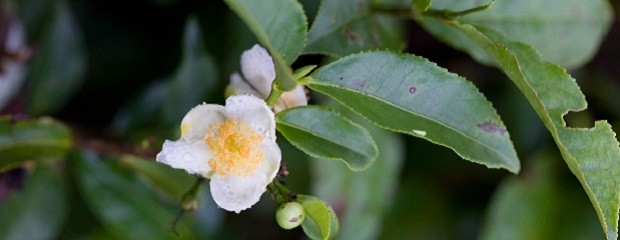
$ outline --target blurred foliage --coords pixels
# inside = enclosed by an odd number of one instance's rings
[[[177,124],[189,108],[203,101],[221,103],[229,74],[238,70],[240,53],[258,41],[247,26],[221,1],[171,0],[106,1],[50,0],[11,0],[28,33],[28,42],[34,50],[26,85],[2,112],[14,118],[0,118],[0,170],[17,167],[4,165],[8,156],[19,161],[21,168],[0,173],[0,239],[175,239],[170,226],[179,210],[179,201],[194,179],[180,171],[161,166],[152,160],[162,139],[179,134]],[[413,21],[403,21],[369,12],[372,6],[393,7],[412,1],[389,0],[361,1],[363,7],[350,9],[332,30],[312,25],[316,15],[332,14],[317,1],[301,0],[310,29],[306,51],[315,53],[349,40],[360,22],[377,26],[376,31],[356,33],[357,47],[339,48],[342,55],[372,48],[386,48],[414,53],[472,81],[497,109],[511,135],[524,170],[517,176],[461,160],[459,156],[445,148],[411,136],[398,136],[377,128],[337,107],[342,113],[369,129],[380,150],[379,158],[363,172],[349,172],[343,163],[309,158],[279,136],[279,143],[291,174],[285,181],[288,187],[302,193],[313,193],[331,205],[341,221],[339,239],[602,239],[600,224],[588,197],[561,158],[544,126],[526,101],[499,70],[480,65],[466,55],[439,42]],[[586,53],[564,52],[558,56],[571,70],[588,99],[589,108],[586,112],[564,116],[570,126],[592,127],[592,119],[608,119],[614,129],[620,129],[620,70],[617,65],[620,60],[620,26],[616,20],[588,11],[588,16],[598,21],[611,21],[610,32],[582,27],[578,38],[547,37],[531,40],[554,48],[558,42],[580,46],[582,38],[587,40]],[[258,205],[240,214],[224,212],[213,203],[207,185],[200,190],[199,210],[185,215],[179,226],[180,238],[239,239],[290,239],[304,236],[301,228],[285,231],[277,227],[274,217],[275,204],[266,193]],[[292,64],[296,67],[320,63],[323,59],[315,55],[303,55]],[[464,20],[483,24],[497,12],[473,15]],[[297,48],[286,52],[285,60],[289,62],[297,57]],[[322,103],[323,95],[311,93],[313,103]],[[376,44],[372,38],[377,34],[386,40]],[[327,1],[344,8],[348,5],[339,1]],[[414,1],[422,7],[429,1]],[[617,11],[620,1],[611,1]],[[590,62],[577,68],[595,53]],[[18,150],[26,144],[31,151]],[[603,40],[590,38],[594,33]]]

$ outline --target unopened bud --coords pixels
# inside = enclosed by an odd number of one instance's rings
[[[305,212],[302,205],[297,202],[286,202],[288,203],[281,204],[278,209],[276,213],[276,219],[280,227],[284,229],[291,229],[301,225],[305,218]]]

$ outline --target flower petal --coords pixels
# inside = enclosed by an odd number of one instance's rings
[[[305,106],[308,104],[308,100],[305,89],[302,85],[298,85],[296,88],[291,91],[283,93],[278,101],[274,107],[274,110],[276,113],[288,108],[299,106]]]
[[[262,136],[272,141],[275,141],[275,125],[274,114],[262,99],[249,95],[243,95],[239,96],[231,96],[226,101],[226,114],[229,118],[238,120],[245,123]]]
[[[181,139],[177,141],[172,141],[166,140],[163,145],[162,150],[156,157],[156,161],[171,166],[171,167],[184,170],[190,174],[199,174],[205,177],[209,178],[212,174],[211,168],[208,164],[208,160],[212,158],[213,154],[208,149],[208,147],[204,141],[199,141],[191,143]]]
[[[239,177],[231,176],[223,177],[218,175],[214,175],[210,182],[210,188],[212,196],[217,205],[226,210],[238,213],[243,210],[248,209],[259,201],[261,196],[266,189],[268,183],[265,176],[261,175],[254,177]]]
[[[228,96],[239,95],[252,95],[260,98],[264,98],[267,96],[263,96],[254,89],[237,73],[233,73],[230,77],[230,82],[226,89],[226,95]]]
[[[271,85],[274,80],[276,75],[275,68],[273,61],[267,50],[256,43],[251,49],[244,51],[241,57],[241,66],[242,72],[246,80],[265,97],[268,95],[271,90]]]
[[[217,122],[221,122],[225,121],[225,109],[222,105],[208,104],[201,104],[191,109],[185,116],[182,121],[181,126],[181,138],[186,141],[192,142],[199,141],[203,141],[205,135],[210,125]]]
[[[276,176],[279,170],[281,161],[281,151],[279,147],[275,141],[270,141],[264,140],[261,146],[264,152],[264,157],[263,161],[257,168],[254,174],[262,174],[267,177],[267,182],[270,183]]]

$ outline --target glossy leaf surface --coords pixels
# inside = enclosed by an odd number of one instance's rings
[[[303,151],[312,156],[319,158],[341,160],[345,162],[350,169],[355,170],[363,170],[375,160],[377,156],[377,147],[372,137],[367,130],[345,118],[334,111],[324,107],[311,106],[288,109],[278,114],[276,118],[277,122],[277,129],[294,145]]]
[[[441,68],[425,59],[412,55],[395,53],[384,51],[373,51],[346,57],[315,71],[308,80],[308,86],[337,100],[374,123],[387,129],[423,138],[437,144],[443,145],[452,149],[463,158],[493,168],[504,168],[515,173],[519,171],[519,161],[507,131],[495,110],[474,85],[462,78]]]
[[[321,200],[315,197],[304,195],[299,195],[297,201],[301,203],[306,213],[306,218],[302,224],[302,228],[308,237],[314,240],[320,239],[323,240],[334,238],[338,232],[339,228],[338,220],[332,208]]]

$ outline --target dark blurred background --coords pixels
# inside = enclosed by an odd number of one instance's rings
[[[524,98],[500,70],[479,64],[467,55],[441,43],[410,19],[406,23],[406,52],[422,56],[472,81],[493,104],[506,124],[522,162],[522,172],[516,177],[504,170],[491,169],[461,159],[450,150],[413,137],[397,136],[404,144],[404,160],[396,176],[383,176],[399,179],[394,196],[377,196],[373,197],[394,199],[378,217],[383,226],[371,236],[380,239],[477,239],[491,221],[491,209],[507,203],[499,193],[522,197],[514,185],[525,186],[520,190],[543,197],[524,200],[522,212],[527,212],[538,203],[545,202],[549,211],[530,214],[542,225],[563,218],[548,228],[550,239],[569,239],[552,237],[566,235],[573,239],[602,239],[601,229],[592,206],[577,180],[568,169],[548,132]],[[218,70],[203,101],[220,103],[224,101],[223,90],[229,80],[229,74],[239,70],[239,54],[256,42],[241,21],[220,1],[168,0],[101,1],[87,0],[71,0],[66,6],[83,44],[81,50],[86,57],[83,78],[63,105],[38,115],[50,115],[90,135],[137,141],[151,135],[161,139],[175,135],[168,123],[157,120],[147,106],[161,104],[162,98],[157,92],[157,84],[175,78],[183,57],[183,39],[185,26],[190,16],[197,17],[206,49]],[[594,120],[607,119],[617,131],[620,127],[620,51],[620,23],[615,19],[596,56],[583,67],[569,71],[577,80],[588,101],[588,110],[566,116],[569,126],[588,127],[593,125]],[[301,229],[285,231],[278,228],[273,220],[273,203],[265,196],[259,207],[240,214],[218,212],[221,217],[210,225],[212,237],[240,239],[264,239],[303,238]],[[21,0],[17,15],[22,17],[28,33],[28,43],[36,55],[42,47],[38,39],[45,39],[45,30],[36,25],[47,22],[41,19],[53,19],[54,1]],[[310,161],[324,161],[299,157],[301,153],[283,142],[284,157],[290,166],[291,176],[288,184],[298,192],[312,192],[314,188]],[[16,97],[0,112],[28,116],[28,100],[37,84],[29,79]],[[323,63],[322,56],[301,56],[294,66]],[[307,0],[302,2],[310,21],[318,8],[318,1]],[[143,108],[142,119],[128,119],[121,113]],[[612,1],[615,13],[620,9],[620,2]],[[312,102],[319,102],[324,98],[313,94]],[[54,91],[53,85],[41,91]],[[152,100],[143,96],[154,93]]]

